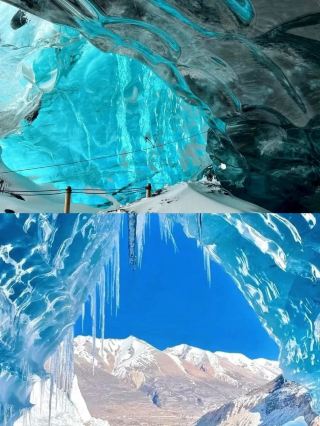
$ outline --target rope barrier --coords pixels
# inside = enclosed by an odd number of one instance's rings
[[[167,142],[160,144],[154,145],[145,149],[141,148],[141,149],[123,152],[122,153],[105,155],[91,158],[92,159],[85,159],[72,162],[61,163],[41,166],[34,167],[21,169],[11,170],[0,173],[2,175],[29,171],[40,170],[49,168],[60,167],[85,163],[89,163],[93,161],[98,161],[103,159],[119,157],[141,152],[147,152],[153,149],[177,143],[181,141],[188,140],[194,137],[207,133],[207,130],[176,141]]]

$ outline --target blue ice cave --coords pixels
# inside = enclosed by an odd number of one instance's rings
[[[0,410],[0,424],[9,425],[29,407],[29,396],[34,376],[46,378],[44,363],[55,351],[78,317],[89,294],[94,307],[98,305],[94,298],[107,296],[113,301],[115,311],[119,303],[119,237],[123,224],[123,214],[106,215],[2,215],[0,222]],[[262,324],[280,348],[280,362],[286,378],[296,381],[309,389],[312,396],[314,409],[320,413],[320,303],[318,286],[320,278],[319,215],[250,214],[214,215],[159,215],[161,233],[168,243],[174,238],[173,226],[180,226],[187,237],[196,239],[207,263],[213,260],[220,263],[233,280],[256,313]],[[143,245],[149,216],[131,214],[129,218],[129,260],[139,266],[143,257]],[[72,365],[63,361],[67,371],[72,372]],[[101,291],[94,291],[97,284]]]
[[[0,4],[1,18],[0,141],[3,162],[10,168],[49,188],[63,188],[67,185],[87,190],[97,188],[107,191],[123,203],[139,198],[146,183],[150,182],[158,190],[165,185],[213,174],[228,191],[272,211],[315,211],[319,204],[319,171],[320,51],[319,28],[320,6],[317,0],[302,2],[298,0],[213,0],[208,2],[172,0],[115,0],[111,1],[89,0],[49,2],[44,0],[8,0]],[[78,194],[76,200],[93,205],[101,203],[99,197]],[[10,186],[10,175],[5,175],[6,184]]]
[[[196,179],[210,163],[205,140],[207,126],[200,111],[184,102],[167,87],[164,82],[145,66],[136,61],[120,56],[103,52],[89,42],[76,31],[65,27],[49,25],[43,20],[31,17],[27,24],[14,33],[9,23],[16,9],[0,2],[0,10],[5,12],[5,18],[1,18],[0,25],[6,44],[4,51],[16,72],[19,86],[6,71],[5,78],[0,83],[0,99],[5,92],[7,100],[2,107],[6,115],[6,126],[0,127],[0,145],[2,149],[2,160],[12,170],[21,170],[22,174],[45,187],[64,189],[69,185],[76,189],[102,189],[116,197],[119,202],[125,203],[143,197],[146,185],[150,182],[155,190],[182,180]],[[102,204],[103,200],[98,195],[74,194],[74,201],[93,205]],[[10,175],[3,176],[10,188]],[[17,56],[17,51],[21,50],[23,54]],[[63,166],[51,167],[57,164]]]

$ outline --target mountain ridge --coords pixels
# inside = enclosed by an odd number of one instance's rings
[[[160,425],[191,425],[202,415],[211,409],[216,408],[226,402],[266,383],[281,373],[276,361],[259,359],[253,360],[241,354],[232,354],[221,352],[212,352],[184,344],[160,350],[140,339],[130,336],[125,339],[96,339],[95,351],[92,347],[92,336],[75,337],[74,345],[75,351],[75,369],[81,390],[87,403],[89,411],[94,417],[108,420],[111,425],[136,425],[140,424],[159,425],[160,418],[166,419]],[[95,381],[88,376],[88,370],[94,363]],[[101,395],[92,397],[97,386],[104,390]],[[131,414],[135,408],[135,419]],[[115,396],[122,394],[121,400]],[[96,353],[93,361],[92,352]]]
[[[51,426],[225,426],[320,426],[319,419],[312,410],[310,395],[302,387],[283,378],[277,362],[260,358],[253,360],[240,353],[212,352],[184,344],[160,350],[146,342],[133,336],[123,339],[96,339],[93,347],[93,338],[89,336],[79,336],[74,339],[74,359],[75,375],[71,392],[69,396],[58,389],[54,390],[53,398],[55,402],[52,413]],[[34,387],[32,401],[35,405],[30,412],[31,426],[44,426],[48,424],[48,418],[50,395],[50,380],[42,384],[37,382]],[[25,422],[21,418],[14,426],[23,426]]]

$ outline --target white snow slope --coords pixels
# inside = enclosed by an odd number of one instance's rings
[[[202,182],[188,182],[180,183],[170,187],[165,188],[161,193],[150,198],[146,198],[131,204],[124,206],[124,210],[140,213],[148,212],[161,213],[225,213],[248,212],[264,212],[267,211],[258,206],[223,192],[218,189],[216,185],[200,181]]]
[[[49,422],[50,404],[51,406],[51,417],[50,426],[110,426],[106,420],[96,419],[91,416],[89,412],[85,401],[82,395],[78,385],[77,377],[75,375],[74,379],[71,394],[69,398],[59,389],[55,389],[52,394],[51,405],[50,402],[50,379],[44,382],[38,381],[34,384],[31,396],[31,403],[35,405],[15,422],[14,426],[48,426]]]

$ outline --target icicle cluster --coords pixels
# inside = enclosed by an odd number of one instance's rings
[[[81,307],[95,287],[100,277],[100,288],[105,277],[102,272],[107,262],[114,267],[113,279],[108,287],[119,286],[119,255],[118,251],[122,216],[117,214],[108,216],[64,215],[7,215],[0,223],[0,298],[1,302],[0,343],[0,424],[11,424],[24,410],[29,408],[29,401],[34,375],[43,378],[47,377],[45,363],[68,333],[81,311]],[[72,374],[70,335],[68,340],[51,361],[50,368],[53,374],[52,383],[63,389],[69,389]],[[66,367],[71,376],[61,376],[61,372]],[[111,289],[114,294],[118,293],[117,289]]]

